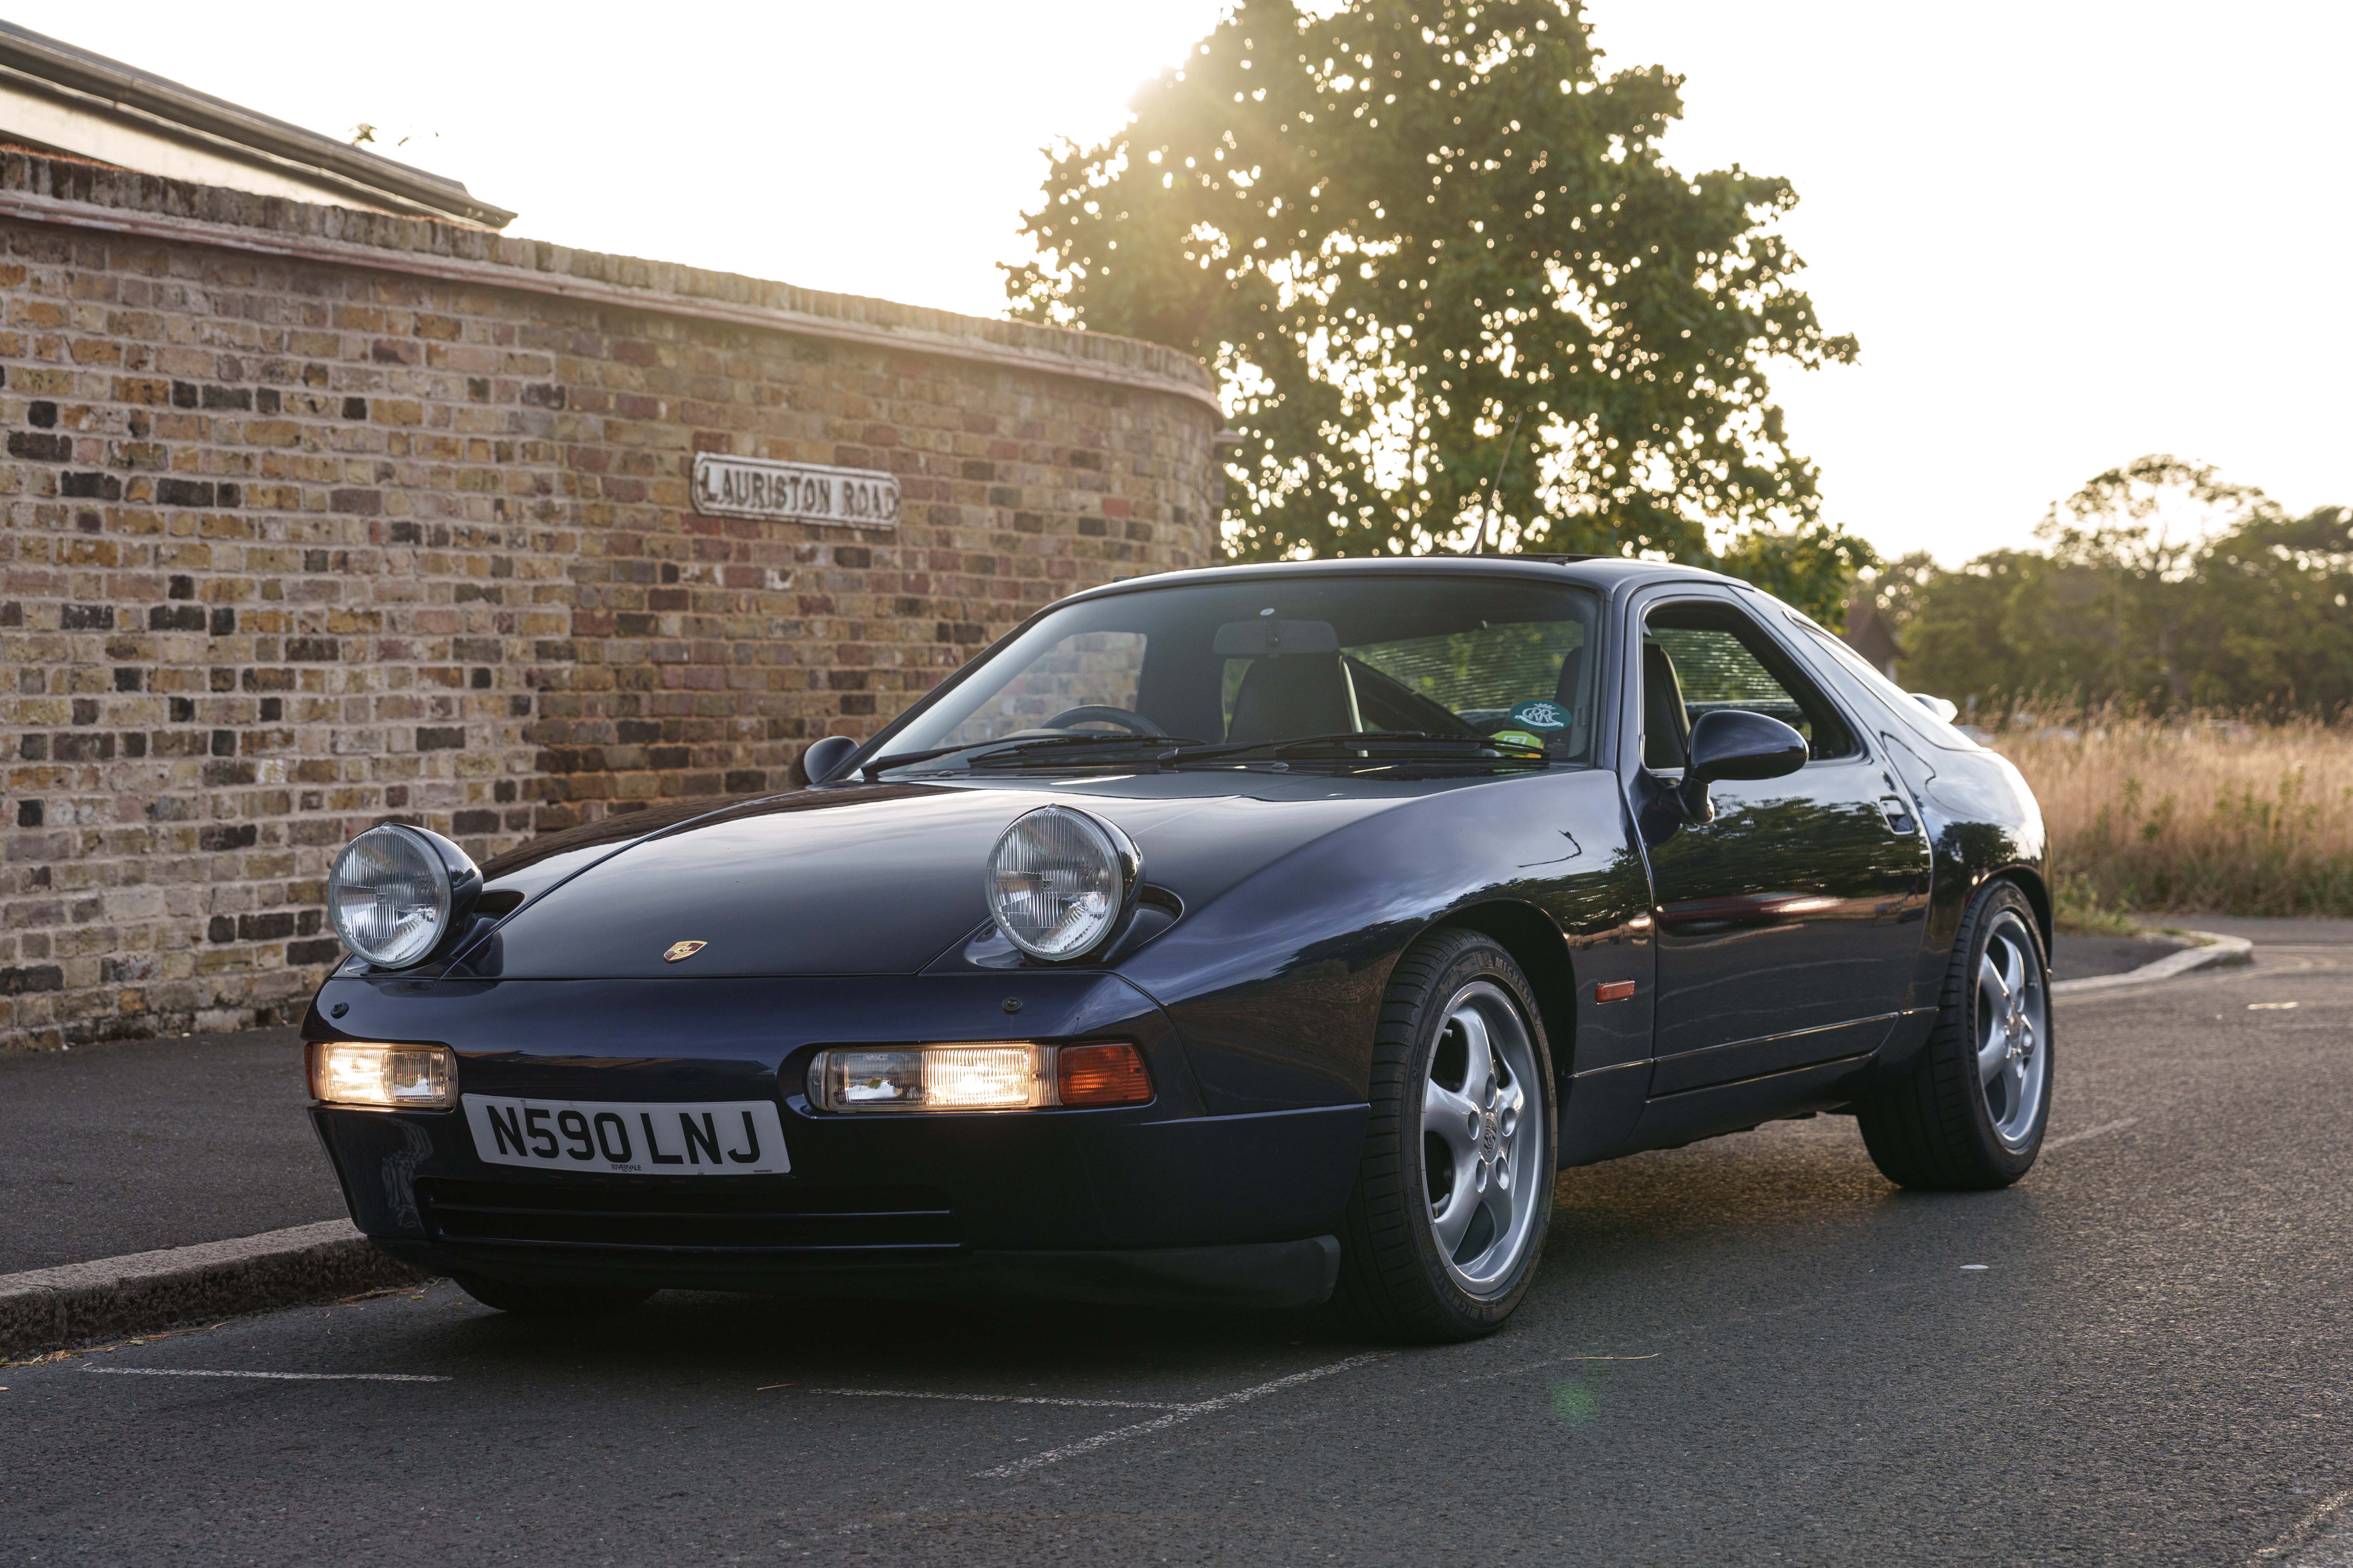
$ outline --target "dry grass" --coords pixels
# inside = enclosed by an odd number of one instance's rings
[[[2021,769],[2037,794],[2049,831],[2061,901],[2078,929],[2099,929],[2123,910],[2262,915],[2353,915],[2353,723],[2252,721],[2203,714],[2161,720],[2106,711],[2021,715],[1991,742]]]

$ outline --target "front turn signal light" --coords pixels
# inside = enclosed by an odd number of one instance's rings
[[[1057,1054],[1057,1078],[1060,1103],[1066,1106],[1096,1106],[1142,1103],[1152,1099],[1152,1084],[1140,1053],[1134,1045],[1121,1042],[1061,1047]]]
[[[316,1042],[310,1047],[310,1076],[312,1097],[326,1103],[392,1109],[445,1110],[457,1103],[454,1055],[447,1047],[353,1041]]]

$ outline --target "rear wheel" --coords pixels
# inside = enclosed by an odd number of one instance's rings
[[[1399,962],[1388,986],[1374,1044],[1366,1147],[1345,1226],[1338,1300],[1368,1326],[1384,1334],[1429,1341],[1462,1340],[1493,1331],[1507,1319],[1532,1284],[1550,1216],[1556,1143],[1550,1057],[1528,984],[1510,954],[1482,932],[1447,929],[1420,941]]]
[[[1873,1160],[1887,1178],[1903,1185],[1935,1190],[1981,1190],[2009,1185],[2026,1174],[2038,1155],[2049,1118],[2052,1071],[2047,963],[2031,905],[2016,884],[1998,880],[1978,890],[1964,918],[1944,985],[1934,1031],[1905,1082],[1856,1105],[1859,1124]]]
[[[651,1289],[602,1289],[519,1284],[476,1275],[454,1275],[455,1282],[474,1300],[499,1310],[521,1316],[577,1318],[592,1318],[615,1314],[638,1305],[655,1293]]]

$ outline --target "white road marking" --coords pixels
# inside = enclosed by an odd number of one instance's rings
[[[2320,1524],[2353,1500],[2353,1489],[2336,1493],[2323,1501],[2271,1545],[2258,1550],[2254,1554],[2254,1562],[2263,1563],[2274,1560],[2293,1550]]]
[[[1007,1394],[839,1388],[809,1388],[801,1391],[806,1394],[853,1397],[919,1399],[1029,1405],[1162,1410],[1186,1410],[1193,1407],[1180,1403],[1014,1395]]]
[[[2125,1118],[2115,1121],[2101,1124],[2054,1139],[2047,1140],[2042,1147],[2046,1151],[2125,1130],[2137,1123],[2138,1118]]]
[[[975,1479],[1006,1479],[1132,1438],[1165,1429],[1195,1417],[1239,1405],[1302,1384],[1348,1371],[1384,1358],[1392,1352],[1376,1352],[1355,1356],[1326,1366],[1293,1373],[1259,1385],[1192,1404],[1176,1406],[1155,1419],[1106,1432],[1068,1446],[1040,1452],[994,1468],[976,1473]]]
[[[82,1369],[91,1373],[299,1381],[367,1381],[437,1383],[455,1381],[449,1376],[421,1374],[296,1373],[256,1371],[176,1369],[87,1365]]]
[[[2247,1004],[2247,1010],[2262,1010],[2265,1011],[2283,1010],[2295,1010],[2300,1005],[2295,1000],[2284,1002],[2262,1002]]]

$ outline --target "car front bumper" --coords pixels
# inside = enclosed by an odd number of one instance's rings
[[[1337,1274],[1337,1232],[1362,1152],[1366,1109],[1358,1103],[1208,1117],[1175,1034],[1151,999],[1108,974],[687,981],[398,983],[339,976],[321,991],[306,1035],[447,1044],[458,1054],[459,1092],[611,1102],[772,1100],[778,1107],[792,1170],[784,1175],[613,1175],[524,1168],[480,1159],[462,1111],[387,1111],[315,1104],[311,1112],[359,1227],[389,1253],[430,1270],[534,1283],[895,1295],[987,1292],[1085,1300],[1288,1306],[1324,1300]],[[808,1055],[828,1045],[1013,1039],[1127,1038],[1153,1068],[1155,1100],[1141,1107],[965,1114],[829,1115],[812,1110],[801,1088]]]

